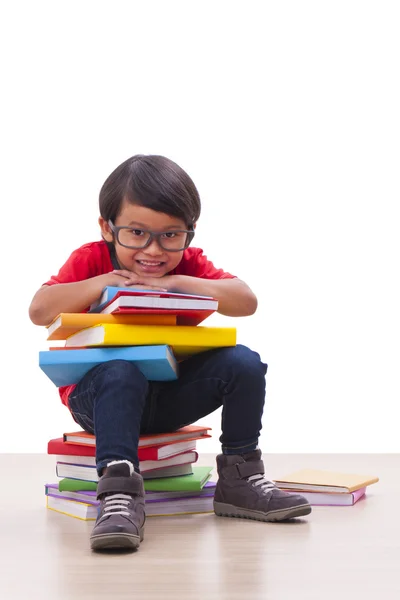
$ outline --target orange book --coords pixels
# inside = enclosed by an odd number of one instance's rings
[[[211,428],[197,425],[189,425],[184,427],[183,427],[174,432],[163,433],[159,434],[145,434],[140,436],[139,441],[139,447],[152,446],[160,445],[183,440],[203,439],[212,437],[208,432]],[[82,430],[83,431],[72,432],[63,434],[63,442],[71,444],[89,446],[95,446],[95,436]]]
[[[48,334],[47,340],[65,340],[73,334],[83,329],[97,325],[106,324],[137,325],[176,325],[177,317],[173,314],[113,314],[91,313],[62,313],[55,318],[51,324],[47,326]]]

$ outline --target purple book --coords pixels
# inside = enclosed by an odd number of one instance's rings
[[[187,492],[145,492],[145,500],[146,504],[174,501],[177,502],[187,500],[203,498],[209,498],[214,496],[216,482],[207,482],[199,493],[191,491]],[[100,502],[96,500],[96,491],[89,491],[85,490],[79,491],[59,491],[58,487],[58,483],[45,484],[45,494],[47,495],[94,505],[95,506],[99,506]]]

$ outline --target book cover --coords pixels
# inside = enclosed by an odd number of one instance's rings
[[[98,510],[97,506],[74,501],[48,495],[46,498],[46,504],[48,509],[73,517],[86,521],[90,520],[94,520],[97,518]]]
[[[66,500],[71,500],[84,503],[93,505],[97,506],[101,503],[97,499],[97,492],[92,490],[92,491],[87,490],[73,491],[59,491],[59,484],[55,483],[49,483],[45,485],[45,494],[54,497],[58,497],[62,498]]]
[[[82,480],[67,478],[62,478],[58,484],[58,488],[60,492],[73,492],[92,491],[96,492],[97,488],[97,482]]]
[[[169,459],[164,459],[170,463],[169,465],[161,464],[163,461],[147,461],[145,462],[157,463],[153,469],[151,465],[140,464],[142,479],[150,479],[185,476],[193,474],[192,464],[197,461],[198,456],[196,452],[190,452],[184,457],[185,462],[177,462],[177,457],[173,457]],[[56,462],[56,473],[58,477],[98,483],[99,478],[96,467],[87,465]]]
[[[230,327],[208,327],[198,326],[194,327],[186,326],[149,326],[127,325],[115,325],[105,324],[91,327],[80,331],[67,338],[65,345],[69,347],[108,346],[142,346],[164,344],[170,346],[174,354],[178,359],[180,355],[188,356],[219,347],[231,347],[236,345],[236,328]]]
[[[162,445],[171,442],[192,439],[201,439],[210,438],[211,436],[208,432],[212,428],[198,425],[188,425],[179,429],[174,432],[170,432],[158,434],[142,434],[139,439],[139,448],[149,446]],[[86,445],[95,446],[95,436],[82,430],[82,431],[63,433],[63,442],[78,445]]]
[[[149,381],[169,381],[177,379],[179,366],[170,348],[166,345],[142,345],[110,348],[96,348],[47,350],[39,352],[39,365],[41,369],[57,387],[75,384],[91,369],[97,365],[110,360],[124,360],[134,363]]]
[[[154,308],[182,308],[207,309],[216,310],[218,307],[218,302],[213,297],[173,292],[165,292],[153,290],[145,290],[132,287],[126,288],[111,286],[107,286],[103,291],[98,301],[94,302],[91,306],[89,312],[99,312],[103,310],[105,306],[115,299],[122,297],[126,298],[127,306]]]
[[[78,457],[66,456],[67,461],[61,460],[57,460],[56,465],[56,472],[58,476],[79,479],[84,479],[90,481],[98,481],[98,476],[96,470],[96,461],[94,457]],[[198,453],[194,451],[187,451],[170,457],[159,460],[143,460],[139,462],[139,468],[143,477],[145,473],[154,472],[154,476],[158,477],[157,473],[169,467],[196,463],[198,459]]]
[[[176,316],[170,313],[160,314],[120,314],[74,313],[61,313],[51,324],[47,326],[48,340],[64,340],[71,335],[82,329],[96,325],[105,323],[112,324],[150,325],[176,325]]]
[[[352,493],[330,493],[301,491],[301,492],[290,490],[283,490],[289,493],[301,493],[301,495],[307,499],[311,506],[352,506],[362,498],[365,496],[366,488],[364,487]]]
[[[200,490],[210,478],[213,467],[203,466],[205,467],[193,467],[193,474],[191,475],[181,477],[161,478],[155,478],[144,482],[145,491],[193,491]]]
[[[70,499],[90,504],[96,503],[96,495],[97,483],[94,489],[89,490],[81,489],[74,490],[81,484],[78,480],[70,480],[68,484],[56,483],[51,483],[45,484],[45,493],[48,495],[53,495],[57,497],[62,497],[66,499]],[[194,491],[145,491],[145,499],[146,503],[158,502],[172,500],[178,500],[186,498],[209,496],[214,496],[216,486],[216,482],[211,481],[207,481],[201,490]],[[59,490],[60,484],[63,489],[67,485],[67,487],[74,487],[73,491],[64,489]]]
[[[275,479],[275,484],[279,487],[288,490],[311,491],[319,491],[328,493],[332,492],[337,493],[350,493],[379,481],[378,477],[367,475],[345,473],[311,469],[303,469]]]
[[[134,308],[124,306],[123,297],[116,299],[106,306],[101,313],[102,314],[124,315],[143,314],[149,315],[158,314],[158,315],[171,314],[175,316],[176,320],[176,325],[181,326],[196,326],[215,312],[215,310],[173,309]]]
[[[146,510],[146,516],[173,516],[185,514],[195,514],[213,512],[214,487],[205,491],[208,493],[194,492],[189,495],[173,498],[159,498],[155,500],[149,500],[145,494]],[[74,517],[77,513],[75,504],[67,504],[68,501],[74,503],[78,502],[87,506],[91,505],[97,510],[100,504],[96,497],[96,492],[85,492],[81,493],[73,492],[59,492],[57,484],[46,484],[45,489],[45,495],[54,498],[59,498],[63,504],[57,502],[57,510]],[[78,510],[80,514],[86,510],[79,506]]]
[[[210,513],[214,513],[213,503],[214,497],[213,493],[202,497],[190,497],[173,500],[173,499],[156,502],[146,502],[146,517],[165,516],[163,517],[195,514]]]
[[[87,457],[95,457],[96,449],[94,445],[78,445],[66,443],[62,437],[58,438],[55,438],[48,441],[47,449],[47,453],[51,455],[65,455]]]
[[[95,464],[95,454],[96,450],[95,446],[90,445],[74,444],[64,442],[62,437],[48,441],[47,453],[53,455],[57,455],[57,461],[78,464]],[[201,436],[185,440],[174,442],[169,442],[165,444],[138,448],[138,457],[139,461],[152,461],[160,460],[178,455],[184,452],[196,450],[196,440],[201,438]]]

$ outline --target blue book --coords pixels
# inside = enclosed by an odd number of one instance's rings
[[[75,384],[92,368],[104,362],[118,359],[133,362],[149,381],[167,381],[176,380],[178,376],[178,363],[169,346],[164,345],[156,346],[133,346],[59,350],[39,351],[39,366],[57,387]]]

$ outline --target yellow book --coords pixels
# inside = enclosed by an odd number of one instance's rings
[[[63,340],[77,332],[85,328],[101,324],[149,325],[147,326],[160,325],[176,325],[176,315],[170,314],[151,315],[145,314],[113,314],[91,313],[62,313],[51,322],[47,327],[48,336],[47,340]]]
[[[368,475],[354,474],[311,469],[304,469],[289,474],[274,480],[276,485],[280,488],[288,490],[309,491],[319,491],[329,493],[350,493],[379,481],[379,477]]]
[[[84,329],[68,337],[65,346],[69,348],[75,348],[105,346],[130,346],[169,345],[177,358],[194,354],[215,348],[236,346],[236,328],[189,326],[151,326],[129,325],[116,325],[104,324]]]

